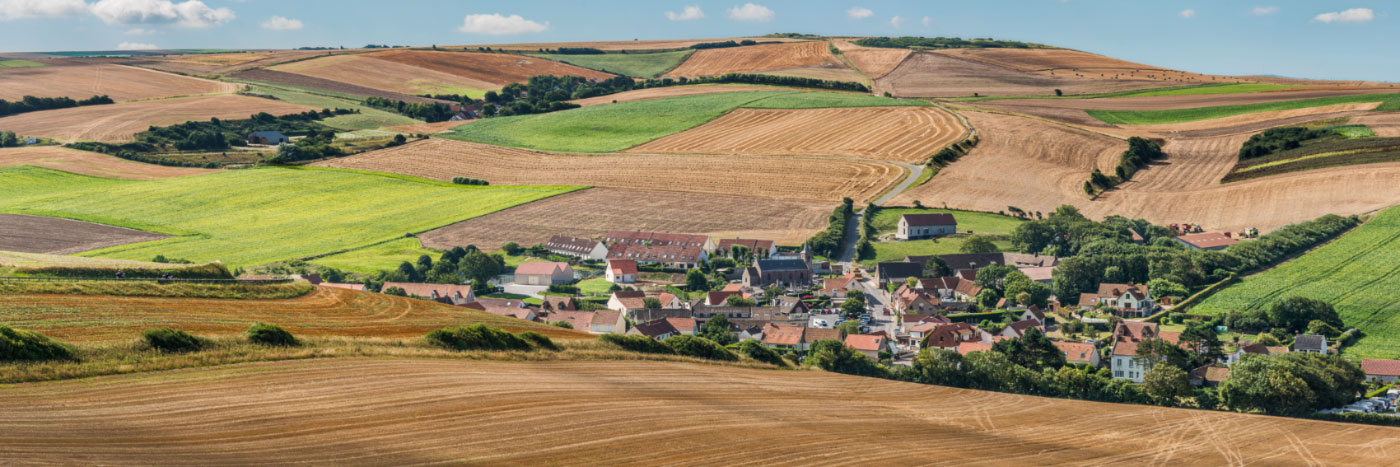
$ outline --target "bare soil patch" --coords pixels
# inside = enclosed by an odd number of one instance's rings
[[[50,138],[66,143],[77,141],[121,142],[131,141],[134,134],[146,130],[151,126],[162,126],[215,117],[222,119],[245,119],[259,111],[278,115],[302,112],[312,108],[273,100],[237,95],[212,96],[177,98],[80,107],[26,113],[0,119],[0,127],[24,135]]]
[[[364,97],[378,97],[408,102],[429,103],[442,103],[442,101],[373,88],[337,81],[287,72],[264,69],[255,69],[238,72],[230,76],[234,78],[281,84]]]
[[[737,37],[732,38],[653,40],[611,41],[554,42],[542,43],[499,44],[487,44],[460,46],[450,46],[455,49],[464,47],[473,50],[479,47],[489,47],[493,49],[534,52],[541,48],[554,49],[563,47],[590,48],[613,51],[628,50],[656,50],[688,48],[695,44],[701,43],[733,41],[738,42],[746,39],[750,39],[767,42],[788,42],[797,41],[801,39],[775,38],[751,38]]]
[[[1157,79],[1146,77],[1123,77],[1113,79],[1111,74],[1099,78],[1097,71],[1091,75],[1071,73],[1043,74],[995,65],[957,55],[926,52],[916,52],[904,61],[893,71],[876,81],[876,92],[887,91],[898,97],[970,97],[977,93],[983,96],[1008,95],[1053,95],[1056,88],[1067,94],[1081,94],[1111,92],[1193,84],[1199,83],[1165,78]]]
[[[832,41],[837,48],[854,66],[871,79],[877,79],[888,74],[901,64],[913,51],[909,49],[883,48],[858,46],[846,39],[836,39]]]
[[[93,62],[53,61],[48,66],[23,68],[0,68],[0,99],[15,101],[26,95],[41,97],[70,97],[76,99],[83,99],[96,95],[107,95],[117,101],[236,92],[242,86],[234,83],[224,83],[134,67]]]
[[[52,146],[38,146],[0,149],[0,167],[28,165],[99,177],[144,180],[211,173],[216,170],[164,166],[130,161],[107,155]]]
[[[467,90],[486,90],[501,89],[501,84],[439,71],[389,60],[382,60],[370,54],[333,56],[289,63],[276,66],[270,70],[290,73],[358,86],[408,95],[429,94],[459,94]]]
[[[662,76],[671,77],[689,77],[722,75],[728,73],[751,73],[788,68],[825,65],[845,68],[830,53],[826,42],[822,41],[773,44],[763,44],[748,46],[700,50],[690,55],[688,59],[675,69]]]
[[[613,75],[545,59],[521,55],[492,53],[458,52],[407,50],[392,50],[367,54],[362,56],[412,66],[502,86],[514,82],[526,82],[530,77],[538,75],[575,76],[597,79],[607,79]]]
[[[546,465],[592,463],[635,465],[742,462],[755,459],[790,465],[832,464],[855,459],[881,464],[933,459],[946,464],[1028,464],[1041,465],[1256,464],[1381,465],[1391,460],[1400,429],[1241,414],[1032,397],[872,379],[821,372],[748,369],[692,363],[636,361],[507,362],[430,359],[361,358],[253,363],[143,374],[12,385],[0,405],[7,415],[0,423],[0,456],[40,463],[71,464],[75,459],[103,465],[244,465],[252,463],[312,463],[382,465],[445,463]],[[567,408],[541,401],[569,401]],[[832,443],[854,436],[862,442]]]
[[[966,131],[951,113],[936,107],[880,107],[876,108],[772,109],[737,109],[715,120],[687,131],[650,142],[628,150],[637,153],[688,153],[756,155],[833,155],[917,163],[921,163],[940,149],[964,136]]]
[[[1152,66],[1070,49],[1031,49],[991,48],[981,49],[968,48],[964,49],[951,49],[932,51],[935,53],[969,59],[998,66],[1024,71],[1042,71],[1060,69],[1092,68],[1097,69],[1130,69],[1171,71]]]
[[[553,235],[598,236],[610,230],[645,230],[693,234],[740,235],[750,238],[772,239],[784,245],[798,244],[826,227],[828,217],[837,202],[769,199],[764,197],[602,188],[594,188],[542,200],[468,220],[419,235],[425,247],[440,249],[472,245],[488,250],[498,249],[504,243],[513,241],[525,246],[541,243]]]
[[[765,198],[836,201],[846,196],[859,201],[871,199],[900,181],[905,171],[892,164],[834,157],[620,154],[577,154],[545,152],[434,138],[426,141],[320,162],[314,165],[390,172],[448,181],[455,177],[467,177],[487,180],[493,185],[584,185],[713,194],[740,194]]]
[[[156,240],[169,237],[166,235],[105,225],[58,218],[13,214],[0,214],[0,250],[61,255],[72,254],[105,247]]]

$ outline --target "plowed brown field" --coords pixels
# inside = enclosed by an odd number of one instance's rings
[[[883,48],[858,46],[845,39],[834,39],[833,43],[854,66],[871,79],[876,79],[884,76],[894,70],[907,57],[914,51],[907,49]]]
[[[577,154],[545,152],[434,138],[422,142],[320,162],[315,165],[398,173],[442,180],[462,176],[487,180],[493,185],[580,185],[717,194],[742,193],[749,196],[784,199],[838,201],[845,196],[860,201],[871,199],[899,182],[904,175],[904,170],[892,164],[835,157],[615,154]]]
[[[97,177],[143,180],[210,173],[216,170],[164,166],[130,161],[107,155],[52,146],[31,146],[25,147],[0,149],[0,167],[30,165]]]
[[[249,363],[210,368],[13,385],[0,400],[0,457],[37,463],[123,465],[215,465],[280,464],[397,465],[446,464],[580,465],[737,464],[753,462],[788,465],[917,463],[959,465],[1384,465],[1395,458],[1400,429],[1229,413],[1040,398],[880,380],[820,372],[746,369],[691,363],[632,361],[572,362],[510,362],[380,358]]]
[[[76,99],[83,99],[96,95],[107,95],[117,101],[122,101],[165,97],[237,92],[241,85],[194,78],[157,71],[127,66],[95,63],[76,63],[59,61],[48,66],[23,68],[0,68],[0,99],[15,101],[28,94],[38,97],[70,97]]]
[[[516,332],[530,330],[558,337],[579,337],[578,332],[429,301],[352,290],[318,287],[311,293],[298,298],[268,300],[200,299],[74,295],[7,295],[0,305],[0,321],[17,328],[34,330],[68,343],[107,343],[133,340],[144,328],[171,327],[202,335],[234,335],[244,333],[253,322],[274,323],[297,335],[388,338],[395,339],[420,337],[430,331],[441,327],[479,322]]]
[[[574,100],[569,102],[586,107],[611,103],[615,101],[618,103],[672,97],[746,91],[767,91],[787,89],[782,87],[726,84],[727,85],[697,85],[675,86],[632,90],[614,94]]]
[[[1400,112],[1389,112],[1391,113],[1373,114],[1351,118],[1350,123],[1366,125],[1374,131],[1378,136],[1385,137],[1400,137]]]
[[[490,47],[494,49],[534,52],[541,48],[552,49],[564,47],[587,48],[596,48],[602,50],[658,50],[687,48],[698,43],[721,42],[732,40],[738,42],[747,39],[760,40],[766,42],[784,42],[797,41],[801,39],[777,38],[751,38],[738,37],[732,38],[655,40],[604,41],[563,42],[507,44],[489,44],[458,46],[451,46],[451,48],[460,48],[465,47],[473,50],[479,47]]]
[[[150,232],[66,219],[16,214],[0,214],[0,250],[61,255],[73,254],[94,249],[160,239],[169,236]]]
[[[1083,110],[1162,110],[1262,103],[1328,97],[1346,95],[1375,93],[1375,90],[1334,88],[1330,89],[1302,88],[1287,90],[1234,94],[1130,97],[1086,99],[1004,99],[962,103],[977,108],[1014,112],[1042,117],[1088,127],[1109,128],[1114,127],[1090,116]],[[1278,118],[1276,112],[1270,112],[1238,117],[1248,124]],[[1204,126],[1210,129],[1226,131],[1220,125],[1239,125],[1239,123],[1206,121],[1196,126]],[[1297,109],[1292,116],[1319,112],[1314,109]],[[1217,130],[1215,134],[1225,134]]]
[[[963,137],[967,133],[952,113],[935,107],[881,107],[871,108],[785,109],[737,109],[704,125],[632,148],[626,152],[763,155],[833,155],[921,163],[943,147]]]
[[[975,93],[984,96],[1013,95],[1052,95],[1055,89],[1060,89],[1066,94],[1081,94],[1111,92],[1196,84],[1201,81],[1179,81],[1175,78],[1157,75],[1153,78],[1145,75],[1129,77],[1125,74],[1114,80],[1111,73],[1099,78],[1098,71],[1092,74],[1068,72],[1057,72],[1053,75],[1019,70],[991,64],[960,56],[928,52],[916,52],[890,73],[876,80],[876,92],[889,92],[900,97],[970,97]]]
[[[493,53],[455,52],[411,50],[392,50],[367,54],[360,57],[383,60],[501,86],[514,82],[526,82],[530,77],[538,75],[579,76],[586,78],[607,79],[613,75],[549,60],[520,55]]]
[[[750,73],[787,68],[820,65],[844,66],[831,55],[826,42],[818,41],[776,44],[763,44],[748,46],[699,50],[692,54],[688,59],[675,69],[662,76],[675,77],[715,76],[730,73]]]
[[[998,66],[1025,71],[1042,71],[1060,69],[1090,68],[1099,69],[1160,70],[1164,69],[1151,66],[1090,53],[1067,49],[1031,49],[991,48],[979,49],[967,48],[938,50],[933,53],[965,58]]]
[[[283,64],[270,68],[276,71],[288,72],[376,89],[411,95],[428,94],[459,94],[469,90],[484,90],[501,89],[501,84],[388,60],[382,60],[371,55],[358,54],[333,56]]]
[[[541,243],[553,235],[598,236],[610,230],[640,230],[732,236],[771,239],[785,245],[797,245],[827,226],[827,219],[838,202],[783,200],[763,197],[604,188],[594,188],[542,200],[468,220],[419,235],[424,246],[437,249],[449,249],[455,246],[475,245],[488,251],[497,249],[504,243],[513,241],[523,245]],[[655,179],[658,187],[673,183],[664,179]]]
[[[149,126],[162,126],[215,117],[222,119],[245,119],[259,111],[279,115],[313,110],[308,107],[278,101],[238,95],[212,96],[177,98],[81,107],[34,112],[0,118],[0,127],[21,135],[51,138],[65,143],[77,141],[129,142],[135,133],[147,130]]]

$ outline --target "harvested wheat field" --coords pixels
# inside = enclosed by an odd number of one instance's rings
[[[433,138],[426,141],[315,163],[322,166],[390,172],[448,181],[459,176],[483,179],[494,185],[579,185],[717,194],[742,193],[749,196],[784,199],[839,201],[845,196],[860,201],[872,199],[899,182],[905,175],[904,169],[888,163],[832,157],[616,154],[570,154],[501,147],[470,142]]]
[[[1216,135],[1236,133],[1252,133],[1276,126],[1341,116],[1364,115],[1376,108],[1381,103],[1367,103],[1343,104],[1276,111],[1258,112],[1227,117],[1170,124],[1146,125],[1119,125],[1124,128],[1161,134],[1178,134],[1201,135],[1205,134]]]
[[[353,96],[370,97],[377,97],[400,101],[423,103],[446,103],[443,101],[420,97],[381,89],[377,89],[348,83],[299,74],[267,69],[253,69],[238,72],[230,75],[231,78],[286,85]]]
[[[578,76],[591,79],[607,79],[614,75],[544,59],[514,54],[409,50],[392,50],[361,55],[360,58],[370,58],[404,65],[500,86],[515,82],[523,83],[535,75]]]
[[[749,91],[769,91],[791,89],[796,89],[783,87],[751,85],[721,84],[717,85],[693,85],[640,89],[613,94],[573,100],[569,102],[586,107],[612,103],[619,103],[673,97],[708,94]]]
[[[469,122],[457,121],[443,121],[443,122],[403,125],[381,128],[384,130],[412,134],[424,134],[429,135],[439,133],[449,132],[453,128]]]
[[[106,247],[156,240],[168,237],[162,234],[67,219],[15,214],[0,214],[0,250],[28,253],[40,253],[58,255],[66,255]]]
[[[683,49],[699,43],[703,43],[733,41],[737,42],[747,39],[757,40],[767,42],[785,42],[798,41],[802,39],[778,38],[753,38],[737,37],[735,38],[686,39],[649,40],[605,41],[554,42],[544,43],[496,44],[485,44],[461,46],[451,46],[451,48],[465,48],[474,50],[479,47],[490,47],[494,50],[505,50],[535,52],[539,49],[555,49],[563,47],[582,48],[593,48],[609,51],[634,50],[654,51]]]
[[[40,463],[85,463],[109,465],[242,465],[268,462],[385,465],[450,464],[580,465],[734,464],[752,462],[799,465],[848,463],[855,459],[875,464],[924,463],[955,465],[1257,465],[1306,463],[1316,465],[1383,465],[1396,456],[1400,429],[1229,413],[1031,397],[880,380],[820,372],[748,369],[693,363],[638,361],[564,362],[505,362],[426,359],[346,359],[257,363],[11,386],[0,403],[0,456]]]
[[[704,125],[632,148],[625,152],[761,155],[834,155],[915,163],[921,163],[945,146],[964,137],[967,131],[950,112],[936,107],[881,107],[876,108],[770,109],[737,109]]]
[[[162,57],[140,57],[132,59],[128,62],[134,66],[178,73],[203,76],[221,76],[251,69],[271,66],[287,62],[328,55],[356,53],[352,50],[266,50],[241,53],[209,54],[193,54],[173,55]]]
[[[245,119],[259,111],[278,115],[302,112],[313,108],[273,100],[237,95],[212,96],[177,98],[41,111],[0,118],[0,127],[23,135],[51,138],[64,143],[79,141],[121,142],[131,141],[134,134],[147,130],[149,126],[162,126],[215,117],[222,119]]]
[[[1100,69],[1119,69],[1165,71],[1171,71],[1147,65],[1095,54],[1068,49],[963,48],[938,50],[933,53],[959,57],[1003,67],[1025,71],[1043,71],[1061,69],[1091,68]]]
[[[17,328],[34,330],[68,343],[111,343],[133,340],[144,328],[171,327],[206,336],[242,334],[254,322],[274,323],[299,336],[373,337],[395,339],[416,338],[440,327],[481,323],[515,332],[530,330],[558,337],[588,337],[573,331],[435,302],[375,293],[317,286],[311,293],[297,298],[261,300],[105,296],[95,295],[7,295],[0,307],[0,321]]]
[[[242,86],[234,83],[224,83],[134,67],[100,63],[65,61],[56,61],[47,66],[27,68],[0,68],[0,99],[15,101],[28,94],[38,97],[70,97],[78,100],[97,95],[107,95],[117,101],[124,101],[166,97],[236,92]]]
[[[826,42],[816,41],[770,44],[699,50],[694,53],[677,68],[662,76],[667,77],[682,77],[715,76],[730,73],[751,73],[795,67],[829,65],[845,67],[831,55]]]
[[[805,78],[824,80],[862,83],[866,81],[865,77],[858,72],[844,65],[830,64],[817,65],[774,69],[762,72],[762,74],[769,75]]]
[[[380,59],[370,54],[340,55],[295,62],[274,66],[270,70],[292,73],[370,88],[410,95],[429,94],[467,94],[468,92],[501,89],[501,83],[491,82],[394,61]]]
[[[1385,113],[1369,113],[1366,115],[1352,118],[1348,123],[1365,125],[1373,130],[1379,137],[1400,137],[1400,112],[1389,112]]]
[[[827,226],[827,219],[838,202],[786,200],[763,197],[604,188],[594,188],[553,197],[479,217],[421,234],[419,238],[425,247],[445,250],[457,246],[474,245],[488,251],[499,249],[502,244],[513,241],[523,245],[542,243],[553,235],[598,236],[610,230],[641,230],[772,239],[783,245],[798,245]],[[659,186],[669,182],[656,182]]]
[[[927,52],[916,52],[903,61],[894,71],[876,80],[876,92],[889,92],[898,97],[968,97],[978,94],[982,96],[1015,95],[1053,95],[1055,89],[1060,89],[1066,94],[1086,94],[1166,87],[1200,83],[1174,81],[1075,77],[1061,73],[1057,75],[1040,74],[985,63],[958,56]]]
[[[30,165],[68,172],[99,177],[144,180],[210,173],[216,170],[194,168],[174,167],[134,162],[108,155],[53,146],[28,146],[24,147],[0,149],[0,167]]]
[[[869,47],[858,46],[846,39],[834,39],[832,42],[842,54],[859,70],[870,78],[875,79],[885,76],[899,66],[913,51],[909,49],[895,48]]]

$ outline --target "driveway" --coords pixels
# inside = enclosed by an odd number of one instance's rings
[[[529,285],[507,284],[503,286],[503,288],[505,293],[524,295],[535,298],[543,298],[540,294],[548,289],[548,286]]]

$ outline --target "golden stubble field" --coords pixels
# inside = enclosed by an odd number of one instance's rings
[[[222,119],[245,119],[254,114],[262,112],[278,115],[302,112],[313,108],[278,101],[239,95],[217,95],[211,96],[172,98],[32,112],[0,118],[0,127],[21,135],[50,138],[65,143],[80,141],[119,142],[131,141],[135,134],[146,130],[151,126],[163,126],[216,117]]]
[[[702,364],[635,361],[571,362],[508,362],[381,358],[284,361],[9,386],[0,400],[0,457],[36,463],[127,465],[242,465],[272,462],[354,465],[487,464],[532,465],[782,464],[1097,465],[1385,465],[1399,455],[1400,429],[1148,406],[1098,403],[973,391],[807,371],[756,370]]]

